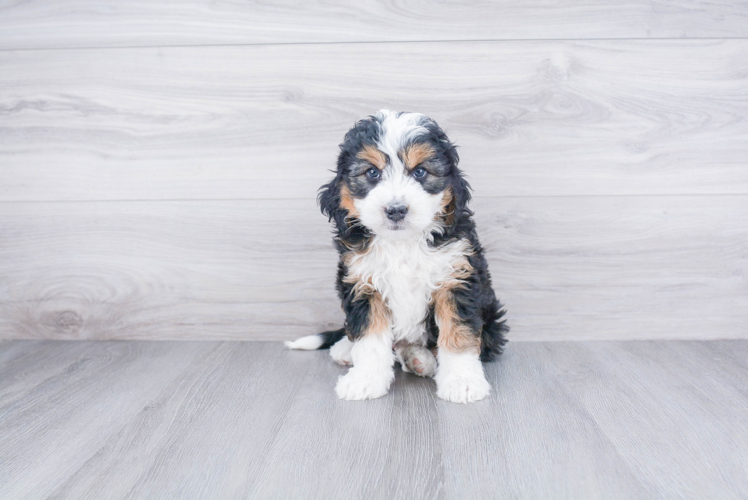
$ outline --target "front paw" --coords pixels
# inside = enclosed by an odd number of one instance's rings
[[[389,373],[380,374],[361,371],[355,367],[350,369],[346,375],[340,377],[335,388],[336,393],[340,399],[351,400],[358,400],[373,399],[381,397],[387,394],[391,381],[395,374]]]
[[[447,377],[437,380],[437,396],[447,401],[466,404],[484,399],[490,393],[491,387],[482,373],[479,375],[466,377]]]

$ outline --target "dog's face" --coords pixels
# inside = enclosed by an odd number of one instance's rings
[[[422,235],[426,232],[443,230],[456,209],[462,209],[469,198],[468,187],[457,167],[458,157],[454,146],[435,122],[420,113],[399,113],[384,110],[359,122],[346,135],[341,147],[336,179],[322,188],[320,203],[324,212],[337,222],[339,231],[345,232],[352,226],[360,224],[370,233],[393,239],[410,238]]]

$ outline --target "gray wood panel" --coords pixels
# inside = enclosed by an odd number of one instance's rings
[[[27,2],[6,2],[0,6],[0,49],[41,48],[239,44],[502,39],[747,37],[748,33],[748,4],[743,1],[628,0],[620,2],[570,1],[453,2],[429,1],[410,2],[344,1],[331,2],[287,0],[280,2],[211,2],[203,0],[176,3],[163,1],[38,0]]]
[[[289,339],[343,323],[334,288],[336,257],[326,219],[318,213],[313,199],[240,201],[7,203],[0,205],[0,338],[113,339]],[[499,296],[507,303],[513,339],[745,338],[748,321],[748,196],[624,197],[557,197],[479,198],[472,205]]]
[[[4,499],[69,498],[525,498],[594,499],[707,498],[734,499],[748,497],[748,412],[748,341],[680,342],[676,341],[511,343],[502,359],[485,366],[494,391],[488,399],[465,407],[436,399],[434,383],[399,371],[389,395],[375,401],[349,402],[336,399],[332,387],[345,369],[332,363],[326,352],[285,351],[279,343],[155,342],[0,342],[0,357],[22,345],[25,359],[0,367],[0,494]],[[17,396],[9,402],[2,397],[9,391]]]
[[[748,193],[748,40],[669,41],[495,42],[201,47],[0,52],[0,200],[78,200],[308,198],[327,179],[343,135],[355,120],[384,107],[422,111],[434,117],[461,147],[462,164],[481,196],[518,196]]]

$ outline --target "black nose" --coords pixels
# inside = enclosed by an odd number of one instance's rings
[[[408,210],[408,207],[404,205],[392,205],[385,208],[385,212],[388,218],[389,219],[396,222],[404,219],[406,214]]]

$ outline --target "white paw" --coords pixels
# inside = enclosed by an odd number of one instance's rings
[[[344,337],[330,348],[330,355],[334,361],[341,365],[348,366],[353,366],[351,351],[353,344],[347,337]]]
[[[367,371],[363,371],[356,367],[352,367],[347,374],[339,378],[335,389],[336,393],[340,399],[355,400],[375,399],[386,395],[394,375],[391,368],[387,372],[381,373]]]
[[[482,364],[477,353],[466,352],[462,353],[456,353],[440,349],[438,354],[439,358],[439,364],[435,378],[437,385],[437,396],[447,401],[463,404],[482,400],[490,393],[491,387],[485,377]]]
[[[435,374],[437,366],[436,359],[430,350],[422,346],[416,345],[409,345],[398,349],[398,357],[405,372],[411,372],[417,375],[425,377],[431,377]]]
[[[449,378],[437,382],[437,396],[447,401],[464,404],[481,400],[489,395],[491,388],[490,384],[486,381],[485,376],[467,379],[463,378]]]

